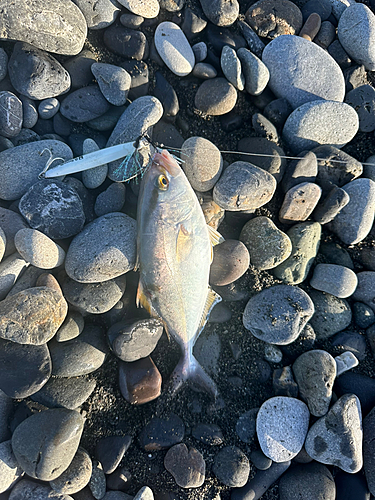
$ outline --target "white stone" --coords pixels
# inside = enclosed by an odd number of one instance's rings
[[[145,18],[155,18],[159,14],[160,6],[158,0],[118,0],[119,3],[125,7],[134,14],[141,16]]]
[[[355,355],[351,352],[349,351],[345,351],[345,352],[335,358],[336,366],[336,375],[337,377],[341,375],[343,373],[353,368],[359,364],[359,362]]]

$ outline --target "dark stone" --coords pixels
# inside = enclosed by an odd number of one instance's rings
[[[181,27],[189,41],[206,27],[207,23],[207,19],[202,10],[200,5],[194,5],[194,8],[190,7],[185,7],[183,15],[183,21]]]
[[[346,88],[346,92],[349,92],[354,89],[358,87],[367,83],[367,73],[364,65],[355,65],[348,68],[344,70],[344,75]]]
[[[80,52],[77,56],[70,58],[63,63],[63,65],[70,75],[71,81],[71,89],[77,89],[89,85],[93,80],[93,75],[91,71],[91,65],[96,62],[96,58],[94,53],[89,50],[85,49]]]
[[[205,462],[201,453],[193,447],[188,450],[186,445],[181,443],[175,445],[169,449],[164,458],[164,466],[173,476],[178,485],[183,488],[195,488],[200,486],[204,483],[205,475]]]
[[[53,131],[57,134],[61,136],[68,136],[71,134],[73,127],[73,123],[62,115],[59,111],[53,118]]]
[[[265,456],[263,452],[260,450],[253,450],[255,451],[251,452],[250,459],[253,464],[257,469],[262,470],[267,470],[272,464],[273,463],[271,459]]]
[[[349,56],[339,41],[340,40],[335,40],[330,44],[328,48],[328,52],[331,56],[339,65],[342,69],[343,70],[350,67],[352,62]]]
[[[333,220],[336,215],[340,212],[342,208],[347,205],[350,199],[349,195],[345,190],[338,187],[334,185],[327,195],[323,200],[318,203],[313,213],[313,217],[315,221],[321,224],[325,224]]]
[[[222,444],[224,440],[223,434],[219,426],[212,424],[208,424],[198,423],[192,430],[192,434],[195,439],[199,440],[205,444],[213,446]]]
[[[375,442],[374,438],[375,428],[375,408],[373,408],[363,422],[363,453],[364,469],[366,477],[368,487],[372,495],[375,495]]]
[[[358,114],[359,120],[359,131],[364,132],[371,132],[375,130],[375,89],[369,83],[358,87],[348,92],[345,98],[345,102],[354,108]]]
[[[171,117],[176,116],[179,110],[179,103],[177,95],[174,89],[170,83],[166,80],[160,71],[155,72],[155,85],[153,93],[154,96],[157,97],[163,106],[164,112],[164,116]]]
[[[283,368],[279,368],[274,370],[273,375],[273,388],[275,396],[280,396],[293,397],[297,398],[299,389],[297,384],[294,379],[292,370],[290,366],[284,366]]]
[[[245,454],[238,448],[234,446],[226,446],[215,455],[212,470],[218,479],[224,484],[233,488],[242,487],[245,485],[248,479],[250,471],[250,466],[249,461]]]
[[[131,436],[111,436],[99,439],[96,445],[95,452],[96,457],[102,465],[105,474],[110,474],[114,472],[130,445],[132,440]]]
[[[339,396],[346,394],[355,394],[359,399],[361,404],[362,412],[364,416],[375,406],[375,380],[365,375],[357,373],[346,372],[337,378],[334,387],[334,392]]]
[[[22,103],[18,97],[12,93],[7,91],[2,91],[0,94],[0,134],[7,138],[11,138],[20,134],[22,125],[23,117],[23,110]]]
[[[121,362],[119,364],[119,384],[121,393],[128,402],[134,405],[141,405],[151,401],[160,396],[162,379],[161,374],[149,355],[148,357],[140,359],[131,363]]]
[[[114,212],[121,212],[122,209],[125,203],[126,195],[126,188],[124,183],[113,183],[104,191],[103,191],[97,196],[94,207],[95,214],[99,217],[106,214]]]
[[[226,239],[224,242],[213,247],[213,259],[210,270],[210,283],[214,285],[222,286],[230,284],[240,278],[247,270],[250,264],[250,256],[245,244],[237,240]]]
[[[54,378],[49,378],[49,380],[39,391],[32,395],[31,399],[49,408],[57,408],[61,407],[73,410],[82,405],[89,397],[93,391],[96,385],[96,381],[88,379],[87,377],[61,378]]]
[[[237,51],[240,48],[246,48],[247,46],[245,39],[241,35],[237,35],[231,30],[227,28],[223,28],[215,25],[210,22],[206,30],[207,38],[208,43],[212,46],[215,52],[220,56],[222,50],[225,45],[231,47]]]
[[[72,121],[78,123],[82,123],[98,117],[102,115],[109,110],[110,106],[109,102],[105,98],[100,90],[99,86],[95,84],[82,88],[77,89],[62,100],[60,110],[62,115]]]
[[[256,419],[259,408],[253,408],[240,416],[236,424],[236,432],[238,436],[243,442],[248,443],[252,442],[255,436],[256,432]]]
[[[327,0],[310,0],[302,6],[301,11],[302,12],[304,21],[313,13],[318,13],[321,18],[322,22],[328,19],[332,11],[331,3]]]
[[[260,113],[254,113],[252,116],[252,125],[256,135],[260,137],[264,137],[269,140],[273,142],[278,142],[278,134],[275,126],[264,116]]]
[[[265,46],[263,42],[251,27],[244,21],[240,19],[237,21],[243,35],[251,52],[260,58],[262,53]]]
[[[300,9],[293,3],[288,0],[260,0],[250,7],[246,13],[246,18],[249,24],[259,36],[273,39],[281,35],[297,35],[302,27],[303,19]]]
[[[136,30],[132,30],[119,25],[111,25],[109,28],[105,29],[103,39],[104,43],[109,50],[127,59],[135,59],[139,61],[148,59],[149,50],[148,43],[145,35],[141,32]]]
[[[354,266],[353,262],[347,250],[343,248],[339,245],[335,243],[329,243],[321,242],[319,249],[319,253],[325,257],[327,263],[339,265],[346,267],[353,270]]]
[[[233,110],[228,113],[224,115],[221,116],[220,119],[221,126],[224,131],[229,133],[235,130],[237,130],[242,126],[243,122],[243,117],[237,113]]]
[[[127,491],[131,485],[132,475],[130,471],[125,467],[117,468],[113,473],[106,476],[106,485],[109,490],[123,491]]]
[[[249,162],[261,168],[275,177],[278,182],[281,180],[287,165],[286,159],[281,157],[286,155],[283,150],[273,142],[265,138],[255,137],[248,137],[240,140],[238,144],[238,151],[246,153],[252,153],[249,155],[244,154],[239,156],[242,161]],[[263,154],[270,156],[257,156]]]
[[[303,158],[300,159],[291,160],[287,167],[282,180],[281,185],[285,193],[291,188],[303,182],[309,182],[314,183],[318,172],[318,167],[316,155],[312,152],[303,152],[298,155]]]
[[[359,361],[363,361],[366,356],[366,343],[365,336],[355,332],[348,331],[344,331],[339,333],[333,338],[332,342],[332,346],[336,347],[340,350],[340,354],[343,352],[348,351],[352,352],[358,359]]]
[[[263,114],[279,129],[281,129],[285,123],[286,120],[293,110],[293,109],[289,102],[286,98],[279,98],[274,100],[273,100],[266,105],[263,110]]]
[[[339,471],[335,476],[336,490],[336,496],[337,500],[370,500],[370,493],[364,475],[360,472],[356,474],[350,474],[343,471]],[[368,482],[370,477],[366,474]],[[366,450],[366,444],[364,441],[364,447]],[[365,464],[365,471],[367,474],[366,467],[366,461]],[[366,460],[365,455],[363,460]],[[372,470],[370,473],[372,477]]]
[[[151,451],[165,449],[169,448],[174,445],[179,443],[183,440],[185,432],[185,427],[182,421],[178,416],[172,414],[167,418],[163,419],[155,417],[143,428],[139,436],[140,445],[147,451]]]
[[[315,500],[319,498],[326,500],[335,500],[336,494],[335,482],[328,468],[322,464],[315,462],[308,464],[298,465],[288,470],[281,478],[279,484],[279,492],[280,500],[298,500],[302,498],[305,500]]]

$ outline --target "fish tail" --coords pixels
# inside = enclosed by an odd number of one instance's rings
[[[183,356],[182,356],[178,364],[171,375],[171,389],[172,394],[178,391],[186,382],[190,382],[195,386],[199,387],[212,395],[215,400],[218,396],[218,390],[216,384],[212,379],[205,371],[193,355],[189,353]]]

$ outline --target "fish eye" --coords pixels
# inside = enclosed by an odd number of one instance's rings
[[[158,176],[157,183],[158,187],[162,190],[167,190],[168,186],[169,186],[169,182],[166,176],[162,174]]]

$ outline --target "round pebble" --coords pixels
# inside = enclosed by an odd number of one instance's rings
[[[99,217],[114,212],[120,212],[125,202],[126,190],[124,183],[112,183],[108,188],[97,196],[94,207],[95,214]]]
[[[352,295],[356,289],[358,280],[356,274],[351,270],[342,266],[331,264],[318,264],[314,269],[314,273],[310,281],[310,285],[314,288],[321,291],[329,293],[340,298],[346,298]]]
[[[87,485],[90,480],[92,469],[92,464],[90,456],[83,448],[79,448],[76,453],[67,469],[57,478],[51,481],[50,480],[50,485],[54,491],[63,494],[73,494],[82,490]]]
[[[336,333],[346,328],[350,324],[352,317],[351,309],[348,303],[345,299],[340,299],[330,294],[313,290],[310,290],[309,294],[314,304],[315,312],[310,322],[316,333],[317,339],[322,340],[331,337]]]
[[[51,269],[59,266],[64,262],[65,256],[64,250],[47,236],[39,231],[25,228],[18,231],[15,236],[14,241],[17,250],[22,257],[36,267],[44,269]]]
[[[291,470],[286,472],[279,481],[279,490],[280,500],[296,500],[301,497],[305,500],[314,500],[320,497],[326,500],[336,500],[336,491],[335,482],[329,469],[322,464],[315,462],[308,464],[298,465]]]
[[[201,453],[194,448],[188,449],[184,443],[173,445],[167,452],[164,459],[164,466],[173,476],[178,485],[183,488],[196,488],[203,485],[205,478],[205,462]]]
[[[254,54],[246,48],[240,48],[237,53],[241,63],[245,81],[245,88],[248,93],[255,96],[261,94],[269,82],[270,75],[268,67]]]
[[[371,307],[361,302],[354,302],[352,306],[353,317],[355,322],[358,327],[363,328],[367,328],[372,325],[375,321],[375,314]]]
[[[237,0],[233,0],[229,3],[224,0],[203,0],[200,2],[205,15],[212,23],[218,26],[229,26],[233,24],[238,17],[239,11],[239,4]]]
[[[359,115],[359,130],[362,132],[371,132],[375,130],[375,89],[369,85],[362,85],[347,93],[345,100],[345,102],[353,107]]]
[[[130,445],[132,440],[131,436],[126,435],[124,436],[110,436],[101,438],[97,441],[96,445],[95,452],[96,457],[102,465],[103,470],[105,474],[110,474],[116,469]]]
[[[10,440],[0,442],[0,494],[10,489],[20,477],[22,474],[22,469],[19,468],[16,458],[13,453]]]
[[[284,200],[279,212],[279,220],[283,223],[291,223],[305,221],[310,216],[317,204],[321,196],[322,190],[317,184],[309,182],[303,182],[293,186],[286,192]]]
[[[192,49],[182,30],[175,23],[168,21],[160,23],[155,31],[154,40],[157,51],[164,62],[171,71],[178,76],[186,76],[193,70],[195,59]]]
[[[215,115],[213,116],[223,115],[231,111],[235,106],[237,99],[237,91],[225,78],[213,78],[202,83],[199,88],[195,96],[195,107],[200,111],[208,115]]]
[[[240,156],[243,161],[251,161],[252,164],[257,166],[266,171],[274,176],[277,182],[280,182],[283,176],[287,164],[285,158],[281,157],[286,155],[283,150],[272,141],[262,137],[246,137],[248,138],[241,139],[238,144],[238,151],[249,153],[251,155],[244,154]]]
[[[241,441],[247,443],[251,443],[255,436],[256,432],[256,418],[259,408],[253,408],[240,416],[236,424],[236,432]]]
[[[122,106],[126,103],[128,94],[131,84],[131,78],[128,72],[124,69],[118,66],[102,63],[93,63],[91,66],[91,70],[97,82],[102,93],[109,103],[118,106]]]
[[[79,8],[84,16],[88,27],[92,30],[99,30],[107,27],[114,22],[120,13],[120,7],[119,3],[108,0],[99,0],[94,3],[88,2],[85,0],[76,0],[76,4]],[[77,57],[81,56],[84,51],[83,49]],[[72,57],[69,62],[73,59]]]
[[[75,500],[69,495],[60,495],[53,491],[49,486],[45,484],[37,483],[28,479],[21,479],[13,488],[10,496],[11,500],[21,500],[33,498],[31,499],[35,500],[44,500],[48,498],[52,498],[64,500]]]
[[[32,400],[37,402],[49,408],[61,408],[61,407],[74,410],[80,407],[89,397],[94,390],[96,385],[95,380],[91,380],[86,377],[76,377],[72,378],[60,377],[62,378],[52,377],[48,381],[40,390],[32,395]]]
[[[103,95],[98,85],[92,85],[75,90],[62,100],[60,110],[61,114],[66,118],[76,123],[83,123],[89,120],[99,117],[108,111],[110,105],[106,98]]]
[[[43,119],[48,119],[53,118],[59,110],[60,104],[60,103],[56,98],[52,97],[51,98],[45,99],[39,103],[38,110],[39,117]]]
[[[157,17],[159,13],[159,8],[160,8],[158,0],[146,0],[148,1],[140,0],[121,0],[119,3],[129,10],[130,12],[148,19]]]
[[[117,24],[113,24],[104,31],[103,40],[105,45],[110,51],[127,59],[135,59],[138,61],[148,58],[149,52],[149,45],[146,36],[140,31],[127,28]]]
[[[248,479],[250,472],[250,464],[248,459],[244,453],[238,448],[234,446],[226,446],[215,455],[212,469],[216,477],[224,484],[233,488],[238,488],[244,486]]]
[[[244,90],[245,79],[242,73],[241,68],[241,63],[237,55],[235,50],[227,45],[225,45],[222,50],[221,55],[221,67],[224,75],[231,84],[240,91]]]
[[[159,397],[161,393],[161,388],[162,378],[158,369],[150,356],[140,359],[131,363],[127,363],[121,362],[119,365],[119,384],[121,393],[125,400],[134,405],[141,405],[151,401]]]
[[[332,341],[332,346],[336,347],[340,352],[352,352],[359,361],[363,361],[366,357],[366,340],[365,336],[353,331],[345,331],[337,333]]]
[[[90,169],[88,169],[82,172],[82,181],[86,188],[90,189],[94,189],[100,186],[106,179],[108,171],[108,167],[106,163]],[[83,154],[91,153],[100,149],[94,140],[87,138],[83,143]]]
[[[233,282],[240,278],[248,269],[250,262],[250,258],[249,253],[245,245],[241,241],[228,239],[220,244],[213,247],[213,260],[210,269],[210,284],[222,286]]]

